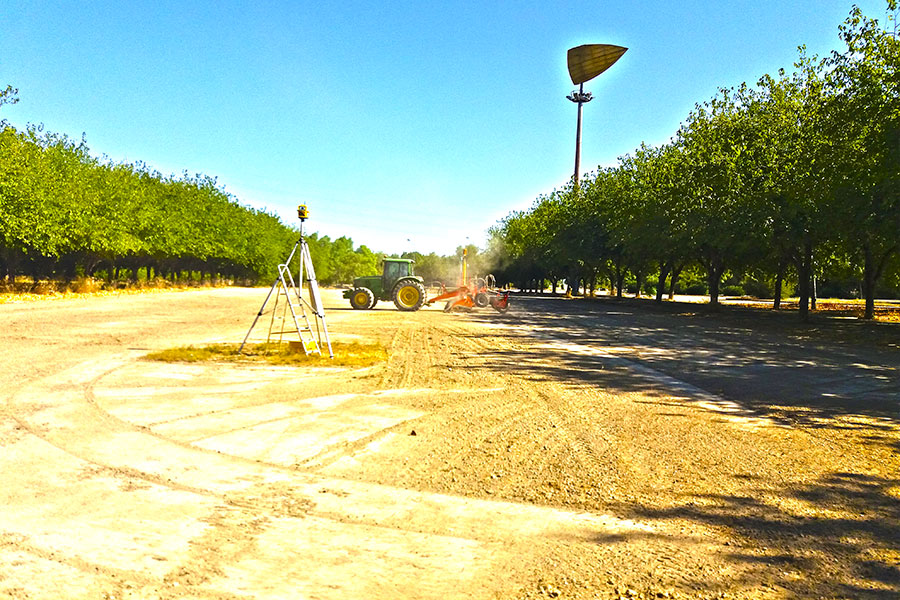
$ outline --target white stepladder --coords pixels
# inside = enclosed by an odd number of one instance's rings
[[[324,311],[308,246],[303,234],[303,224],[308,217],[308,211],[306,205],[299,205],[298,214],[301,222],[300,236],[286,261],[278,266],[278,275],[260,309],[249,329],[239,349],[241,353],[273,294],[275,298],[270,320],[267,344],[276,339],[280,343],[285,335],[297,334],[300,344],[306,355],[313,354],[322,355],[323,345],[327,347],[329,358],[334,357],[327,329]],[[296,283],[291,272],[291,264],[299,248],[300,261]],[[301,292],[305,281],[309,291],[309,301],[303,298]],[[315,324],[314,331],[307,311],[312,312]],[[280,316],[279,303],[282,303]]]

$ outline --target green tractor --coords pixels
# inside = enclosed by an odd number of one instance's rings
[[[426,301],[426,292],[423,278],[414,275],[412,265],[414,261],[410,259],[385,258],[383,272],[381,276],[376,275],[356,278],[353,283],[354,288],[343,291],[343,297],[349,299],[351,306],[359,311],[373,308],[378,300],[388,301],[392,300],[398,309],[402,311],[418,311]]]

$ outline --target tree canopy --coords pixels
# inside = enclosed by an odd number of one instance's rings
[[[251,281],[274,279],[278,263],[285,260],[300,231],[284,225],[276,215],[243,205],[217,185],[216,179],[203,175],[166,176],[141,164],[119,164],[101,161],[91,155],[84,139],[79,142],[32,125],[21,132],[4,121],[0,123],[0,278],[10,279],[20,275],[67,280],[80,276],[130,277],[211,278]],[[351,239],[343,237],[333,240],[313,234],[308,237],[320,283],[327,284],[351,281],[354,276],[376,272],[379,256],[364,246],[354,249]],[[0,105],[15,101],[15,89],[0,90]]]

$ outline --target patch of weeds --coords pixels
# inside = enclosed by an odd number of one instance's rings
[[[298,345],[281,344],[277,343],[246,345],[241,353],[238,344],[217,344],[200,347],[191,346],[174,348],[150,353],[145,356],[146,359],[167,362],[246,362],[293,366],[339,366],[362,367],[370,366],[386,360],[388,356],[386,349],[380,343],[369,343],[353,342],[349,343],[333,342],[332,347],[334,358],[328,358],[327,347],[323,347],[323,355],[314,354],[306,355]]]

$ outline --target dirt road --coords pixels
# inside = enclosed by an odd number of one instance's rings
[[[164,364],[142,359],[150,349],[241,340],[266,290],[219,289],[0,305],[0,598],[610,598],[819,597],[896,598],[900,592],[900,402],[897,330],[830,322],[801,328],[780,317],[707,316],[677,305],[658,310],[633,303],[517,299],[509,314],[445,314],[435,308],[408,315],[381,305],[374,311],[350,311],[335,291],[324,294],[334,340],[380,340],[390,351],[388,362],[367,369],[304,369],[223,364]]]

